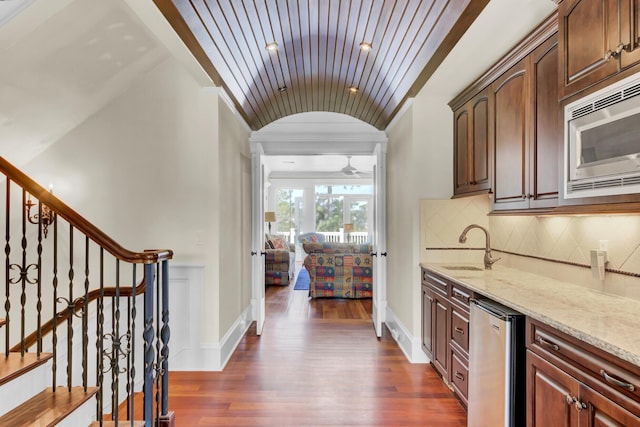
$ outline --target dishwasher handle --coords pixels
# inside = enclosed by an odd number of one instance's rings
[[[483,303],[483,300],[471,299],[471,303],[476,307],[481,310],[484,311],[494,317],[496,317],[502,320],[507,320],[507,316],[504,312],[500,311],[495,308]]]

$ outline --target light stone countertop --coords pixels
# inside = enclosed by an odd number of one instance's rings
[[[492,299],[631,363],[640,367],[640,302],[630,299],[594,291],[578,285],[553,279],[516,269],[495,265],[492,270],[473,271],[448,269],[444,266],[459,266],[465,264],[447,263],[421,263],[422,267],[427,268],[469,289]]]

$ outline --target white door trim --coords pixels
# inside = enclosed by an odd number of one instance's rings
[[[264,208],[263,204],[264,180],[263,153],[261,144],[251,144],[252,197],[252,249],[251,253],[252,259],[252,317],[256,322],[256,331],[257,335],[261,335],[263,330],[266,312],[265,301],[264,260],[264,219],[263,214]]]

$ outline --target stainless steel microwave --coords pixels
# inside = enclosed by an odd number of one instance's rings
[[[571,198],[640,193],[640,74],[636,74],[568,105],[564,109],[565,134],[564,155],[565,198]]]

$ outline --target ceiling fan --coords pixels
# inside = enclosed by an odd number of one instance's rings
[[[350,162],[352,156],[348,154],[347,159],[347,165],[343,167],[340,171],[343,175],[353,177],[370,177],[372,173],[358,170],[356,167],[352,166]]]

